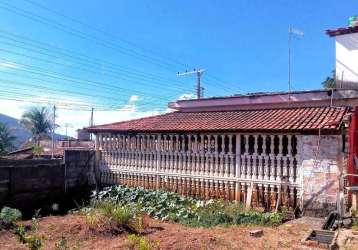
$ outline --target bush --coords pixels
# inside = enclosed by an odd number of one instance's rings
[[[22,214],[20,210],[8,207],[3,207],[0,213],[0,220],[7,225],[14,225],[14,223],[22,219]]]

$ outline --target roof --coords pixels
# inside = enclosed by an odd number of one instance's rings
[[[293,131],[307,131],[305,132],[321,129],[326,131],[337,132],[344,117],[350,109],[346,107],[305,107],[301,108],[290,108],[272,109],[250,110],[226,111],[194,112],[175,112],[133,120],[96,126],[87,129],[91,132],[174,132],[205,131]]]
[[[330,35],[328,36],[334,37],[340,35],[355,33],[358,33],[358,26],[348,26],[350,27],[346,27],[334,29],[331,30],[331,29],[326,30],[326,34]]]
[[[283,92],[264,92],[230,96],[205,98],[186,100],[179,100],[168,104],[169,108],[179,111],[188,112],[219,111],[249,110],[283,108],[287,108],[290,101],[290,108],[299,107],[314,107],[331,106],[332,102],[336,106],[354,106],[358,105],[358,89],[330,89],[324,90],[320,90],[318,90]]]

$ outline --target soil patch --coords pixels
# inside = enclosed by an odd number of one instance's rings
[[[199,228],[189,227],[173,223],[160,221],[148,218],[148,222],[149,226],[143,234],[150,242],[154,242],[161,249],[308,249],[308,247],[301,245],[301,241],[311,228],[317,228],[322,222],[322,220],[313,218],[303,218],[288,222],[276,228],[257,226],[239,226],[204,228]],[[68,247],[73,247],[79,249],[132,249],[131,244],[128,238],[128,234],[126,230],[109,231],[104,227],[94,229],[86,223],[86,217],[79,215],[66,215],[64,216],[50,216],[39,219],[39,226],[36,235],[45,237],[44,245],[44,249],[56,249],[56,244],[64,239]],[[26,246],[18,242],[16,236],[6,231],[2,231],[0,235],[1,249],[28,249]],[[256,229],[263,229],[263,236],[259,237],[255,237],[249,236],[249,232]],[[30,224],[30,221],[25,221],[24,224]],[[314,246],[309,249],[315,249]]]

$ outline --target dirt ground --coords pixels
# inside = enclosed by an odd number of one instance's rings
[[[284,224],[276,228],[253,226],[240,226],[205,228],[194,228],[172,223],[149,219],[149,227],[143,235],[159,249],[319,249],[317,245],[306,246],[301,244],[301,240],[305,237],[311,228],[318,228],[323,221],[319,219],[305,217]],[[37,235],[41,235],[45,237],[44,245],[44,249],[56,249],[56,244],[62,236],[66,241],[67,249],[133,249],[133,247],[128,239],[128,233],[125,231],[116,235],[94,231],[86,224],[86,220],[84,216],[76,215],[67,215],[65,216],[50,216],[39,219],[39,225]],[[3,230],[0,234],[0,249],[29,249],[24,245],[19,243],[15,235]],[[257,238],[249,236],[249,231],[255,229],[263,229],[263,236]],[[356,247],[356,242],[350,240],[351,246]]]

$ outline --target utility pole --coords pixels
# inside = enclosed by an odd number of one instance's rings
[[[291,67],[291,59],[292,47],[291,49],[292,43],[292,35],[295,34],[295,35],[303,37],[304,36],[304,32],[290,26],[289,25],[288,32],[288,105],[290,105],[291,97],[291,92],[292,88],[291,77],[292,72]]]
[[[51,155],[53,159],[54,158],[54,154],[55,142],[54,138],[55,134],[54,136],[55,132],[55,128],[56,124],[55,125],[56,113],[56,107],[54,104],[53,109],[53,122],[52,127],[53,125],[52,130],[52,151]]]
[[[194,69],[194,70],[189,72],[187,71],[186,71],[182,73],[177,72],[177,76],[183,76],[195,74],[197,75],[197,84],[196,89],[197,95],[197,99],[199,99],[203,97],[202,91],[203,89],[203,87],[201,87],[201,78],[203,74],[206,71],[203,69]]]
[[[90,123],[89,125],[91,126],[89,127],[93,127],[94,124],[93,119],[94,108],[92,106],[91,110]],[[90,133],[90,139],[92,142],[93,137],[92,139],[92,133]]]

